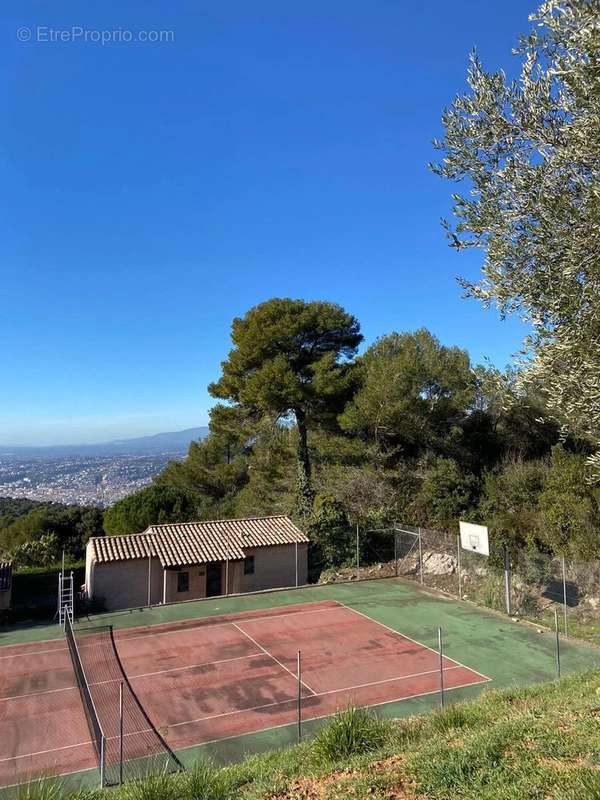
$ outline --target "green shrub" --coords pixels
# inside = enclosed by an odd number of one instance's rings
[[[234,796],[231,784],[227,779],[224,773],[209,762],[200,760],[193,769],[181,778],[181,800],[228,800]]]
[[[61,800],[64,796],[62,783],[58,779],[45,778],[41,778],[30,782],[19,787],[17,794],[17,800]]]
[[[119,791],[120,800],[181,800],[181,794],[179,790],[178,782],[177,778],[164,771],[158,771],[149,775],[143,779],[137,780],[123,784]]]
[[[350,706],[345,710],[338,712],[328,724],[318,732],[313,742],[313,752],[319,760],[328,761],[336,761],[378,750],[391,739],[392,733],[391,724],[378,719],[371,710]]]

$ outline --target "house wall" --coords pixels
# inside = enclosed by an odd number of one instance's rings
[[[93,563],[89,548],[86,563],[86,587],[89,597],[103,601],[106,610],[113,610],[145,606],[147,602],[148,588],[148,559],[138,559],[102,564]],[[295,557],[295,545],[258,547],[246,550],[247,554],[254,556],[255,574],[244,575],[244,562],[231,560],[227,569],[225,562],[221,563],[221,587],[225,594],[225,577],[228,573],[228,594],[240,593],[295,585],[296,576]],[[163,570],[158,558],[151,558],[151,604],[176,602],[206,597],[206,564]],[[301,543],[298,547],[298,583],[302,586],[307,580],[307,545]],[[176,574],[180,572],[189,572],[189,588],[187,592],[177,592],[178,579]]]
[[[294,586],[296,578],[295,551],[295,545],[269,546],[245,549],[246,554],[254,557],[255,573],[250,575],[243,575],[243,562],[236,563],[235,581],[233,591],[241,593],[266,589]],[[307,563],[308,546],[304,544],[298,544],[298,586],[307,583],[308,568]]]
[[[147,558],[97,564],[93,562],[89,568],[86,563],[86,587],[89,597],[102,602],[106,610],[114,610],[146,606],[148,601],[148,576],[149,562]],[[163,601],[163,570],[158,558],[151,558],[150,563],[150,596],[151,604],[157,604]]]

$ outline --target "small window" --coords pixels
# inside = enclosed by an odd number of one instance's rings
[[[249,575],[254,574],[255,570],[254,556],[249,556],[244,559],[244,575]]]
[[[177,572],[177,592],[189,592],[189,572]]]

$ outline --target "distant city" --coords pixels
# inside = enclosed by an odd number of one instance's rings
[[[204,427],[167,434],[98,444],[41,448],[0,447],[0,496],[31,499],[42,501],[105,507],[150,483],[169,461],[184,458],[191,441],[205,437],[208,429]]]

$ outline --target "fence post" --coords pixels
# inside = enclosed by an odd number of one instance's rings
[[[103,734],[101,734],[100,745],[100,788],[104,788],[105,786],[105,738]]]
[[[438,640],[439,658],[440,680],[440,708],[443,709],[444,707],[444,686],[443,663],[443,645],[442,628],[438,626]]]
[[[458,595],[459,599],[462,599],[462,588],[461,565],[461,546],[460,533],[457,536],[457,562],[458,584]]]
[[[510,566],[510,562],[508,546],[504,545],[504,574],[505,596],[507,614],[511,616],[512,612],[511,605],[511,593]]]
[[[123,681],[121,681],[119,687],[119,784],[123,785],[123,740],[124,730],[123,707]]]
[[[148,574],[147,597],[147,606],[150,607],[151,605],[151,564],[152,552],[149,546],[148,561]]]
[[[558,611],[559,610],[555,609],[555,626],[556,648],[556,665],[557,679],[560,680],[561,674],[560,651],[560,639],[559,634],[558,615]]]
[[[567,599],[566,576],[566,569],[565,556],[563,555],[561,559],[562,567],[563,596],[564,629],[564,634],[566,638],[568,635],[568,620]]]
[[[298,587],[299,583],[298,561],[298,542],[295,542],[295,586]]]
[[[360,580],[360,558],[359,535],[359,525],[357,522],[356,529],[356,560],[357,580]]]
[[[422,544],[422,540],[421,529],[422,528],[418,527],[418,531],[419,553],[419,560],[420,580],[421,585],[424,583],[423,574],[423,563]]]
[[[301,651],[297,651],[297,733],[298,743],[301,743],[302,731],[302,724],[301,701],[302,697],[301,692]]]
[[[397,538],[398,534],[394,529],[393,533],[394,537],[394,554],[395,572],[395,576],[398,577],[399,571],[398,566],[397,543]]]

